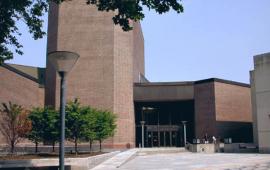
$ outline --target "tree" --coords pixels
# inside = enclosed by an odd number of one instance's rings
[[[15,52],[21,55],[23,54],[21,48],[23,47],[18,41],[16,36],[20,36],[21,35],[16,24],[19,21],[23,21],[28,27],[30,32],[35,40],[43,37],[45,33],[42,29],[43,25],[43,21],[41,17],[48,11],[48,4],[51,2],[58,3],[58,4],[64,1],[70,1],[68,0],[1,0],[0,3],[0,64],[4,61],[13,58],[13,52],[7,47],[12,46],[15,48]],[[124,31],[128,31],[132,29],[129,23],[129,20],[137,21],[141,20],[145,17],[143,13],[143,7],[147,7],[150,11],[151,8],[160,14],[165,13],[171,10],[171,9],[179,13],[183,12],[183,7],[180,3],[180,0],[109,0],[85,0],[86,5],[95,5],[99,11],[116,11],[114,17],[112,18],[115,24],[119,24]]]
[[[84,127],[83,136],[86,141],[89,141],[89,147],[90,153],[92,150],[92,144],[95,139],[96,139],[96,135],[95,128],[97,116],[96,117],[97,110],[93,109],[89,107],[84,107],[83,110],[84,113],[85,111],[84,118],[85,122]]]
[[[2,107],[0,110],[1,114],[0,125],[0,131],[3,135],[5,138],[7,143],[10,147],[11,149],[11,153],[14,153],[14,150],[16,145],[22,138],[26,137],[28,133],[31,129],[31,122],[28,118],[28,112],[25,110],[19,105],[9,102],[8,104],[4,103],[2,103]]]
[[[43,140],[42,135],[43,137],[43,127],[44,129],[43,121],[43,117],[44,109],[40,108],[34,108],[31,112],[29,116],[29,120],[30,119],[32,124],[32,128],[29,134],[28,135],[28,139],[34,143],[35,143],[35,151],[37,154],[38,150],[38,144]]]
[[[59,142],[59,135],[60,119],[59,112],[50,107],[46,107],[44,108],[43,119],[43,127],[44,125],[43,132],[43,142],[47,142],[51,143],[51,144],[53,148],[53,153],[55,150],[55,145],[58,140]]]
[[[97,140],[99,141],[100,150],[101,152],[101,144],[103,140],[114,135],[116,127],[116,116],[112,112],[106,111],[101,111],[101,110],[96,112],[96,121],[95,125],[96,139]]]
[[[84,119],[86,118],[85,115],[87,112],[88,111],[81,107],[78,99],[73,100],[75,101],[69,102],[66,106],[66,131],[67,131],[66,135],[68,139],[74,142],[75,146],[75,152],[77,155],[78,151],[78,143],[84,136],[86,129],[85,131],[86,126],[85,126],[87,121]]]
[[[37,152],[38,150],[38,144],[42,141],[47,143],[51,143],[53,148],[53,153],[55,150],[55,145],[56,143],[59,139],[59,114],[54,109],[49,107],[44,107],[46,108],[34,108],[31,112],[29,116],[29,118],[32,122],[32,129],[28,136],[28,139],[35,143],[36,147],[35,151]]]

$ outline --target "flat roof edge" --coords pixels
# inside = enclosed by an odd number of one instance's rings
[[[183,86],[188,85],[192,85],[195,83],[192,81],[188,81],[184,82],[150,82],[138,83],[134,83],[134,86]]]
[[[4,64],[0,65],[1,66],[9,70],[10,71],[11,71],[23,77],[33,81],[37,83],[38,84],[39,84],[39,80],[34,77],[23,72],[7,64],[3,63]]]
[[[211,78],[207,79],[195,81],[191,81],[175,82],[150,82],[138,83],[134,83],[134,86],[140,87],[149,86],[188,86],[196,84],[200,84],[214,82],[218,82],[228,84],[240,86],[250,88],[250,84],[243,83],[234,81],[221,79],[217,78]]]
[[[200,84],[212,82],[218,82],[228,84],[240,86],[250,88],[250,84],[243,83],[234,81],[221,79],[217,78],[208,78],[210,79],[198,80],[200,81],[195,81],[195,84]]]

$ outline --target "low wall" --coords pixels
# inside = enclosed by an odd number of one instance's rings
[[[230,144],[224,144],[224,152],[227,153],[256,153],[258,152],[258,148],[255,144],[251,143],[232,143]]]
[[[259,149],[259,153],[268,153],[269,155],[270,151],[270,148],[268,147],[260,147]]]
[[[203,153],[214,153],[218,151],[218,145],[212,144],[189,144],[188,146],[188,150],[192,152]]]
[[[120,153],[120,151],[116,151],[114,152],[108,153],[100,155],[90,157],[86,158],[66,158],[65,161],[65,166],[67,166],[67,169],[74,170],[87,170],[92,168],[96,166],[119,153]],[[36,167],[36,169],[46,169],[46,167],[57,167],[59,164],[59,159],[32,159],[30,160],[0,160],[0,168],[9,168],[16,169],[25,168]]]
[[[34,145],[30,145],[22,146],[24,145],[20,145],[15,147],[15,152],[17,155],[26,154],[35,154],[35,147]],[[38,153],[52,153],[53,149],[52,146],[48,145],[41,145],[39,146],[38,147]],[[77,149],[79,153],[80,152],[82,153],[86,152],[90,152],[89,144],[85,145],[80,144]],[[5,155],[10,153],[10,148],[6,146],[2,145],[1,147],[0,145],[0,155]],[[75,150],[74,145],[65,145],[65,153],[75,153]],[[116,149],[107,147],[103,145],[102,152],[106,152],[121,151],[126,149]],[[97,152],[101,149],[99,149],[99,145],[93,145],[91,151],[92,152]],[[58,153],[59,151],[59,147],[58,143],[55,147],[55,153]]]

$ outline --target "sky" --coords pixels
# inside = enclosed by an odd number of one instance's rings
[[[253,69],[253,56],[264,53],[270,52],[270,0],[183,0],[184,9],[184,13],[178,14],[172,11],[167,14],[159,15],[152,11],[145,9],[145,19],[141,22],[144,35],[145,47],[145,60],[146,76],[149,80],[154,82],[165,81],[191,81],[204,79],[213,77],[241,82],[245,83],[249,83],[249,71]],[[28,33],[27,29],[23,24],[19,24],[19,28],[24,35],[19,38],[24,47],[24,56],[16,55],[14,59],[7,62],[12,63],[35,66],[45,67],[46,43],[46,38],[34,41]],[[44,30],[48,30],[45,25]],[[44,19],[47,20],[47,15]]]

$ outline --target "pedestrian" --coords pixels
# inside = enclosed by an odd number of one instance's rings
[[[215,136],[212,136],[213,143],[216,144],[216,140]]]
[[[205,144],[210,142],[208,142],[208,137],[209,139],[207,132],[204,137]]]

